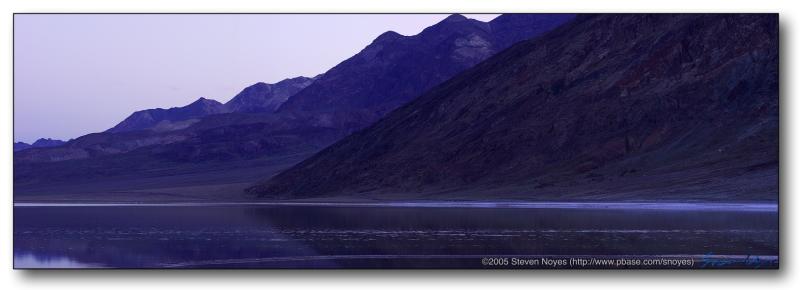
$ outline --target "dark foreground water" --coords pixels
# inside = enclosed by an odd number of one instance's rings
[[[510,268],[776,268],[778,264],[778,216],[774,207],[752,209],[688,207],[606,207],[600,206],[442,207],[434,206],[236,205],[182,206],[14,206],[14,263],[16,268],[174,268]]]

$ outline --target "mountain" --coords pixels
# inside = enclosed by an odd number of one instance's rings
[[[149,109],[135,112],[120,123],[105,132],[113,133],[141,130],[170,131],[187,128],[201,118],[210,115],[232,112],[249,113],[256,113],[273,112],[291,96],[311,84],[315,78],[297,77],[270,84],[260,82],[246,88],[224,105],[214,100],[201,98],[186,106],[167,109]]]
[[[311,110],[280,109],[276,112],[236,112],[227,107],[220,113],[202,113],[178,118],[162,116],[157,123],[143,117],[144,122],[130,122],[134,126],[121,126],[127,130],[113,130],[81,136],[60,147],[20,151],[14,154],[14,177],[15,191],[27,197],[42,193],[38,198],[46,198],[55,191],[96,192],[84,198],[116,198],[112,191],[118,190],[122,196],[134,193],[133,189],[150,188],[152,193],[177,190],[182,186],[202,184],[215,193],[241,194],[245,187],[255,183],[260,176],[269,176],[294,164],[379,119],[392,109],[418,96],[426,87],[430,87],[482,60],[514,41],[538,36],[542,31],[572,19],[574,15],[501,15],[498,19],[518,19],[508,22],[524,26],[526,22],[529,28],[506,28],[509,24],[492,24],[467,19],[457,14],[423,31],[424,40],[407,41],[423,36],[403,36],[390,32],[374,40],[384,48],[372,57],[373,45],[320,76],[309,86],[289,98],[289,102],[301,94],[309,96],[319,93],[303,93],[325,78],[328,83],[316,87],[315,91],[321,89],[332,98],[342,98],[341,103],[351,103],[347,98],[362,98],[365,91],[380,97],[363,106],[333,106]],[[179,194],[199,194],[200,187],[194,187]],[[258,85],[253,88],[254,96],[260,97]],[[362,61],[373,58],[375,67]],[[148,194],[144,198],[166,198]],[[338,85],[331,80],[341,80],[343,85]],[[436,62],[418,61],[415,57]],[[229,189],[218,191],[219,185]],[[425,45],[420,50],[413,45]],[[252,95],[244,91],[242,96]]]
[[[189,161],[188,157],[206,158],[214,156],[238,159],[236,152],[245,152],[250,158],[285,150],[281,146],[306,146],[310,144],[318,150],[333,142],[332,136],[343,137],[374,122],[392,109],[422,93],[424,89],[439,83],[516,41],[536,36],[575,17],[570,14],[510,14],[500,16],[488,23],[453,15],[414,36],[403,36],[393,32],[384,33],[362,51],[323,74],[312,79],[301,77],[285,80],[275,84],[256,84],[245,89],[224,106],[213,100],[202,99],[182,108],[144,110],[135,113],[113,128],[101,133],[95,133],[77,138],[66,147],[51,151],[41,150],[15,156],[15,160],[36,162],[57,161],[127,153],[142,147],[159,146],[183,142],[168,148],[192,148],[196,153],[187,154],[169,153],[162,156],[185,156],[180,160]],[[239,136],[226,141],[203,137],[204,132],[211,130],[225,130],[227,137]],[[265,146],[252,146],[247,150],[224,150],[225,146],[240,148],[243,144],[265,144]],[[273,114],[268,111],[297,89],[295,93]],[[310,104],[307,108],[295,109],[287,104],[299,98],[297,103]],[[256,135],[249,131],[255,123],[263,123],[257,131],[264,135]],[[291,142],[275,142],[276,138],[294,140]],[[361,105],[335,105],[330,102]],[[253,140],[242,140],[242,136],[249,136]],[[322,140],[312,140],[315,136],[322,136]],[[265,112],[276,116],[262,116]],[[317,135],[321,130],[329,133]],[[209,153],[219,151],[227,154]]]
[[[252,115],[270,113],[290,96],[313,82],[314,78],[299,77],[284,80],[275,84],[258,83],[246,88],[225,105],[213,100],[201,98],[186,106],[167,109],[150,109],[136,112],[114,127],[104,132],[90,134],[77,138],[62,148],[27,152],[15,156],[16,160],[24,162],[43,162],[71,160],[126,153],[142,147],[161,146],[184,141],[194,144],[185,146],[201,146],[196,138],[203,130],[219,127],[219,124],[236,125],[230,120],[242,120],[243,124],[259,122],[270,122],[273,128],[286,128],[290,122],[293,127],[303,127],[297,121],[297,116],[286,120]],[[219,123],[212,124],[200,121],[215,115],[226,115],[212,119]],[[316,142],[331,142],[326,138],[322,140],[312,140]],[[230,127],[229,131],[245,127]],[[242,135],[252,136],[254,135],[243,131]],[[162,153],[168,149],[154,150]],[[213,148],[218,148],[220,144],[214,144]],[[199,153],[194,156],[207,156]],[[238,146],[241,144],[231,144],[231,146]],[[248,140],[252,143],[259,140]],[[260,133],[266,133],[263,129]],[[176,156],[182,154],[170,154]]]
[[[251,113],[266,112],[273,112],[290,97],[311,84],[315,78],[299,77],[287,79],[274,84],[268,84],[260,82],[246,88],[225,104],[228,111],[235,112]]]
[[[365,126],[397,107],[413,99],[432,87],[517,42],[535,37],[572,19],[573,14],[504,14],[487,23],[455,14],[413,36],[404,36],[392,31],[385,32],[357,54],[334,67],[309,86],[292,97],[278,109],[278,113],[315,112],[320,113],[350,111],[367,119]]]
[[[536,198],[551,200],[590,199],[651,199],[776,200],[778,189],[778,14],[587,14],[540,37],[516,45],[436,87],[363,130],[353,134],[270,179],[247,190],[260,197],[293,198],[336,196],[385,197],[413,193],[425,199],[474,195],[481,199]]]
[[[65,141],[55,139],[45,138],[41,138],[32,143],[33,144],[28,144],[24,142],[15,142],[13,148],[14,152],[30,148],[43,148],[60,146],[66,143]]]
[[[31,147],[38,148],[51,147],[60,146],[66,143],[66,142],[61,140],[55,139],[45,138],[41,138],[37,140],[32,144],[31,143]]]
[[[149,109],[135,112],[118,124],[105,132],[112,133],[143,130],[168,131],[185,128],[205,116],[227,112],[228,110],[224,105],[214,100],[201,98],[190,104],[182,107],[175,107],[168,109],[156,108],[158,109]]]
[[[31,148],[31,144],[30,144],[23,142],[14,142],[13,146],[13,150],[14,152],[26,149]]]

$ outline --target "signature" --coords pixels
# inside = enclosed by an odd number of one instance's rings
[[[741,265],[750,268],[761,268],[762,266],[773,265],[777,264],[777,259],[766,259],[761,256],[751,255],[747,255],[744,259],[738,258],[729,258],[716,256],[712,251],[703,255],[698,265],[702,268],[720,268],[733,265]]]

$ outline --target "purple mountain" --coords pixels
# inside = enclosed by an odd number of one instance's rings
[[[69,144],[69,149],[51,153],[43,152],[16,156],[20,160],[38,161],[59,160],[125,153],[146,146],[172,145],[152,150],[162,156],[180,156],[181,161],[202,160],[209,158],[227,159],[248,158],[277,154],[291,148],[318,150],[338,139],[371,124],[390,111],[422,94],[426,90],[439,84],[516,42],[536,37],[574,18],[573,14],[506,14],[488,23],[453,15],[413,36],[403,36],[393,32],[386,32],[357,54],[312,80],[304,77],[285,80],[274,85],[257,84],[245,89],[225,106],[215,101],[202,99],[186,107],[167,109],[156,109],[137,112],[107,132],[87,135],[79,138]],[[275,113],[268,112],[288,97]],[[217,137],[219,132],[224,132],[225,138]]]
[[[211,99],[200,98],[192,103],[183,107],[176,107],[168,109],[149,109],[135,112],[120,123],[105,132],[111,133],[152,129],[158,131],[168,131],[185,128],[205,116],[227,112],[228,110],[223,104]]]
[[[778,191],[778,14],[587,14],[541,37],[520,43],[434,88],[365,129],[351,135],[293,167],[250,189],[251,193],[270,198],[300,198],[348,195],[373,198],[404,196],[408,198],[462,198],[469,196],[484,199],[651,199],[776,200]],[[354,101],[327,105],[367,106],[384,95],[355,94]],[[302,104],[304,109],[323,109],[310,102]],[[328,102],[320,94],[317,101]]]
[[[41,138],[30,144],[23,142],[15,142],[13,147],[13,151],[18,151],[30,148],[43,148],[60,146],[65,144],[66,142],[61,140],[46,138]]]
[[[315,78],[297,77],[284,80],[275,84],[269,84],[260,82],[246,88],[224,105],[214,100],[202,98],[186,106],[167,109],[149,109],[136,112],[106,132],[114,133],[141,130],[166,131],[172,131],[186,128],[195,123],[201,118],[210,115],[233,112],[248,113],[272,113],[291,96],[311,84]]]
[[[281,113],[314,112],[319,113],[349,111],[365,120],[364,126],[453,76],[517,42],[533,38],[574,18],[573,14],[504,14],[487,23],[455,14],[413,36],[404,36],[392,31],[382,34],[360,52],[331,69],[312,84],[292,97],[277,110]]]
[[[260,82],[246,88],[225,104],[226,108],[231,112],[254,113],[273,112],[292,96],[312,83],[317,78],[298,77],[287,79],[274,84],[268,84]]]

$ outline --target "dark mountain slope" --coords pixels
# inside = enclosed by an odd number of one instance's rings
[[[63,146],[52,148],[33,148],[15,153],[14,172],[15,192],[24,194],[68,187],[77,191],[92,191],[104,193],[94,185],[117,180],[115,188],[125,189],[126,181],[129,188],[135,188],[147,182],[138,178],[160,178],[158,186],[166,188],[178,185],[169,183],[173,181],[184,183],[186,177],[199,183],[237,183],[245,180],[248,184],[256,181],[257,172],[273,172],[274,167],[271,161],[263,167],[259,166],[268,160],[289,160],[281,163],[281,169],[300,161],[299,156],[305,157],[344,137],[343,131],[329,128],[325,120],[320,120],[313,116],[293,118],[278,117],[273,114],[254,114],[233,113],[208,116],[186,129],[160,133],[141,131],[90,134],[71,141]],[[241,195],[242,188],[238,188],[230,195]],[[104,195],[97,198],[114,198]],[[208,176],[198,181],[199,176]],[[222,172],[219,168],[228,168]]]
[[[651,15],[586,15],[537,39],[520,43],[465,72],[391,113],[377,123],[334,144],[313,157],[248,190],[263,197],[296,198],[360,193],[432,192],[505,188],[524,188],[529,198],[540,192],[551,192],[551,198],[566,198],[575,192],[551,190],[590,184],[588,192],[602,198],[636,186],[649,189],[639,191],[633,198],[697,198],[710,191],[721,192],[715,198],[777,199],[778,125],[778,55],[777,14]],[[495,191],[488,198],[503,198],[509,191]]]
[[[246,88],[225,104],[226,108],[232,112],[254,113],[269,112],[274,112],[278,107],[295,94],[312,83],[315,78],[299,77],[287,79],[274,84],[268,84],[261,82],[253,85]]]
[[[535,37],[572,19],[573,14],[505,14],[488,23],[466,18],[460,15],[453,15],[413,36],[403,36],[392,31],[384,33],[360,52],[331,69],[311,85],[298,93],[277,110],[282,113],[301,112],[362,111],[362,115],[373,115],[379,117],[462,71],[517,42]]]

